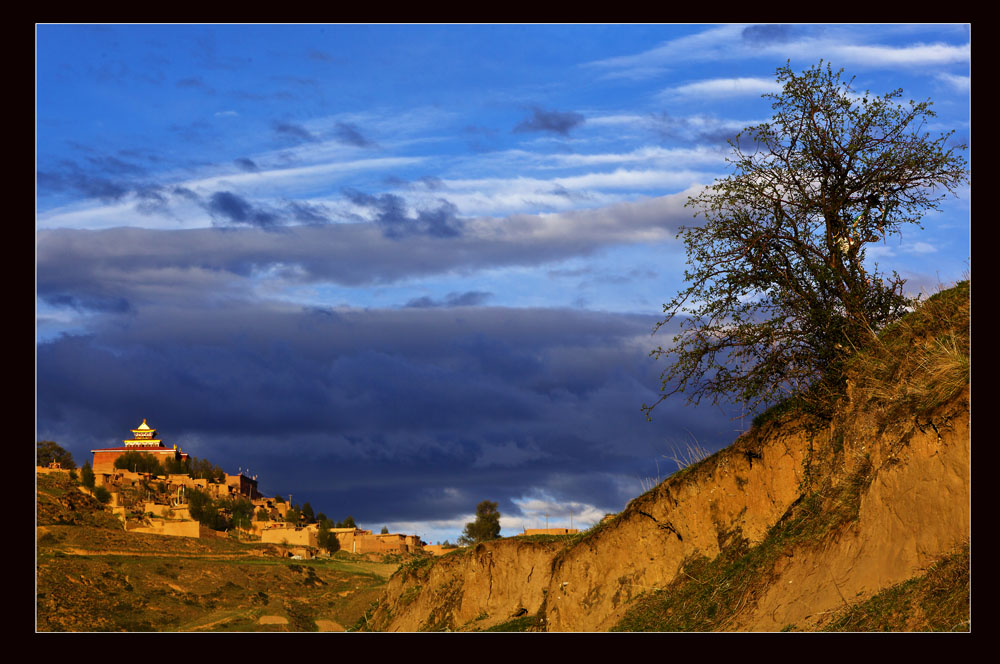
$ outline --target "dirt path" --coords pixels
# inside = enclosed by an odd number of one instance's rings
[[[320,632],[344,632],[345,628],[335,621],[322,619],[314,620]]]

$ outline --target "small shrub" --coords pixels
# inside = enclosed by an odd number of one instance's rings
[[[103,504],[107,504],[111,499],[111,493],[107,488],[103,486],[99,486],[94,489],[94,495],[97,500]]]

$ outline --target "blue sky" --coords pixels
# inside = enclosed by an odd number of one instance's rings
[[[309,25],[39,25],[36,30],[37,436],[62,442],[82,464],[92,447],[120,440],[145,416],[167,441],[234,471],[250,467],[267,493],[289,493],[338,519],[351,513],[363,526],[417,532],[429,541],[455,539],[481,499],[499,501],[505,535],[542,523],[587,525],[640,493],[643,481],[673,470],[663,456],[693,440],[712,450],[730,443],[741,424],[719,408],[664,402],[648,424],[638,408],[655,399],[659,370],[647,352],[668,339],[649,336],[663,306],[683,284],[684,252],[675,237],[679,225],[694,223],[686,198],[728,172],[726,138],[770,117],[776,69],[787,61],[799,72],[823,59],[854,77],[857,92],[903,89],[903,99],[933,100],[932,134],[954,130],[953,143],[969,143],[970,30],[968,25],[724,25],[433,26]],[[915,227],[868,251],[882,270],[898,270],[912,294],[955,281],[970,270],[969,190],[965,187]]]

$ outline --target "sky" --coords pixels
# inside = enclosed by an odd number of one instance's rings
[[[729,139],[745,127],[770,119],[776,69],[787,62],[799,73],[824,59],[874,95],[902,88],[904,100],[933,100],[932,135],[955,130],[949,144],[970,143],[970,30],[969,25],[37,25],[36,30],[36,436],[64,445],[81,465],[95,448],[117,445],[145,417],[167,445],[257,477],[262,492],[310,504],[337,521],[351,514],[361,527],[420,535],[426,542],[455,541],[482,499],[498,502],[504,537],[535,527],[588,527],[676,470],[675,458],[693,445],[712,452],[729,444],[750,423],[736,407],[687,406],[682,396],[660,403],[648,422],[640,407],[656,400],[663,368],[648,353],[670,341],[670,328],[651,334],[667,302],[684,286],[685,254],[677,229],[698,223],[686,199],[731,172]],[[929,293],[970,273],[970,194],[966,186],[915,225],[869,249],[869,259],[905,278],[908,294]]]

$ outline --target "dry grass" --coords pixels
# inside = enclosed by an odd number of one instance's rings
[[[869,632],[874,631],[970,631],[970,562],[969,547],[967,543],[956,551],[941,558],[924,574],[884,590],[873,597],[836,614],[822,630],[829,631]]]
[[[881,333],[878,343],[869,351],[857,356],[848,371],[849,377],[856,381],[855,400],[883,403],[889,411],[907,411],[919,414],[929,411],[953,398],[968,386],[971,374],[969,321],[970,305],[970,282],[966,281],[932,296],[914,311]]]
[[[687,442],[682,446],[677,443],[670,444],[669,452],[660,456],[676,465],[676,473],[694,465],[711,456],[712,452],[706,449],[692,436],[693,442]],[[660,476],[659,462],[656,460],[657,475],[655,479],[651,477],[640,478],[640,484],[643,495],[656,487],[663,481]]]

